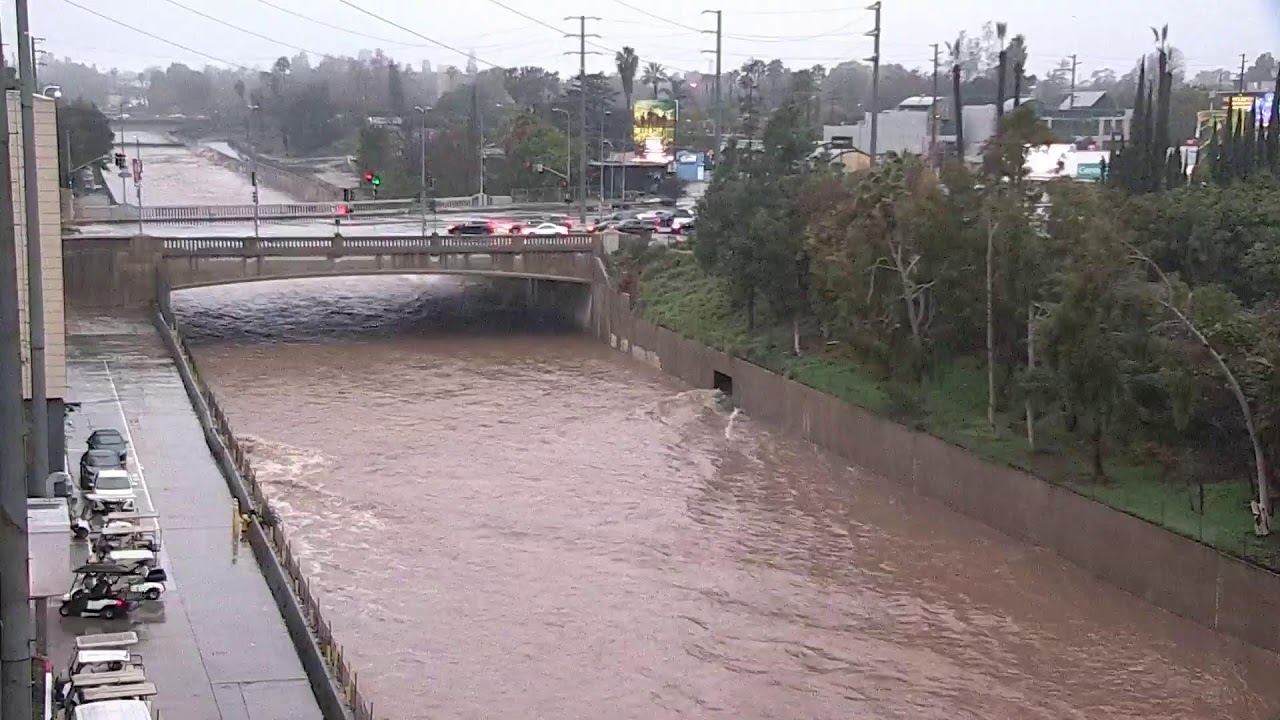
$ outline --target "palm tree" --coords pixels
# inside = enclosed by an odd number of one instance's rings
[[[1014,75],[1014,108],[1019,107],[1021,102],[1021,91],[1027,57],[1026,39],[1021,33],[1013,37],[1008,49],[1008,57],[1012,64]]]
[[[665,69],[660,63],[654,62],[648,62],[645,67],[642,78],[642,82],[652,88],[652,96],[656,99],[658,95],[659,85],[667,79]]]
[[[996,108],[997,132],[999,128],[999,121],[1003,117],[1005,100],[1008,56],[1008,48],[1005,42],[1007,31],[1007,23],[999,22],[995,25],[999,46],[997,77],[997,103]]]
[[[626,137],[630,138],[632,134],[630,128],[633,118],[632,103],[634,91],[634,83],[640,59],[631,46],[624,46],[615,56],[615,63],[621,83],[627,110],[628,133]]]
[[[963,127],[963,109],[961,91],[961,81],[964,39],[964,33],[960,32],[954,44],[948,42],[947,47],[952,59],[953,111],[957,149],[957,155],[963,164],[965,156],[965,149]]]
[[[669,86],[662,91],[670,98],[677,101],[682,101],[686,98],[688,84],[683,78],[676,76],[672,76],[668,78]]]

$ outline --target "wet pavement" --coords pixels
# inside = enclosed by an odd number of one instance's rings
[[[158,602],[144,602],[126,622],[58,617],[56,600],[51,601],[50,648],[56,672],[63,672],[76,634],[136,630],[148,678],[160,691],[155,703],[165,717],[186,720],[312,720],[322,717],[283,621],[247,543],[233,542],[231,496],[203,440],[202,432],[174,366],[149,322],[143,318],[68,318],[69,403],[81,403],[69,417],[67,427],[70,464],[77,467],[86,437],[97,428],[117,428],[131,443],[130,467],[140,510],[154,509],[159,512],[163,543],[161,565],[170,575],[167,591]],[[85,553],[84,543],[73,543],[73,552]]]

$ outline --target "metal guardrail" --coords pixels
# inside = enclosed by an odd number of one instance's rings
[[[422,237],[346,236],[326,237],[233,238],[215,237],[191,238],[164,238],[163,243],[164,255],[183,257],[248,257],[301,255],[350,256],[394,254],[447,253],[467,253],[586,252],[596,248],[599,237],[590,233],[552,236],[522,235],[470,236],[439,235]]]
[[[360,688],[358,674],[347,659],[342,645],[335,639],[331,624],[323,616],[320,602],[309,579],[304,574],[299,560],[285,531],[278,520],[279,516],[273,509],[244,450],[232,430],[226,415],[218,403],[216,397],[202,377],[195,361],[181,333],[166,317],[164,322],[169,325],[179,351],[190,370],[198,390],[209,410],[217,433],[227,449],[238,472],[249,488],[254,508],[240,508],[241,512],[255,512],[260,518],[274,518],[267,528],[267,536],[277,557],[283,565],[294,592],[301,601],[308,622],[344,698],[351,708],[354,720],[375,720],[373,703],[364,697]]]

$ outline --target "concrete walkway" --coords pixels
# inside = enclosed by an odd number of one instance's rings
[[[232,499],[207,447],[176,370],[146,319],[101,318],[69,320],[68,339],[69,403],[81,403],[66,424],[71,466],[76,469],[88,435],[97,428],[118,428],[131,442],[130,464],[141,511],[150,505],[160,513],[163,536],[162,565],[170,575],[168,590],[159,602],[143,603],[127,622],[58,617],[56,601],[51,601],[50,648],[56,671],[63,672],[75,634],[133,629],[138,633],[148,678],[160,691],[155,703],[165,717],[186,720],[317,720],[322,717],[282,619],[248,545],[232,540]]]

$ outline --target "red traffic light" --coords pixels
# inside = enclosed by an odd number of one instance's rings
[[[366,182],[372,182],[374,178],[374,173],[371,171],[365,171],[364,178]]]
[[[336,214],[340,216],[344,216],[349,214],[349,208],[347,204],[343,203],[337,205]]]

